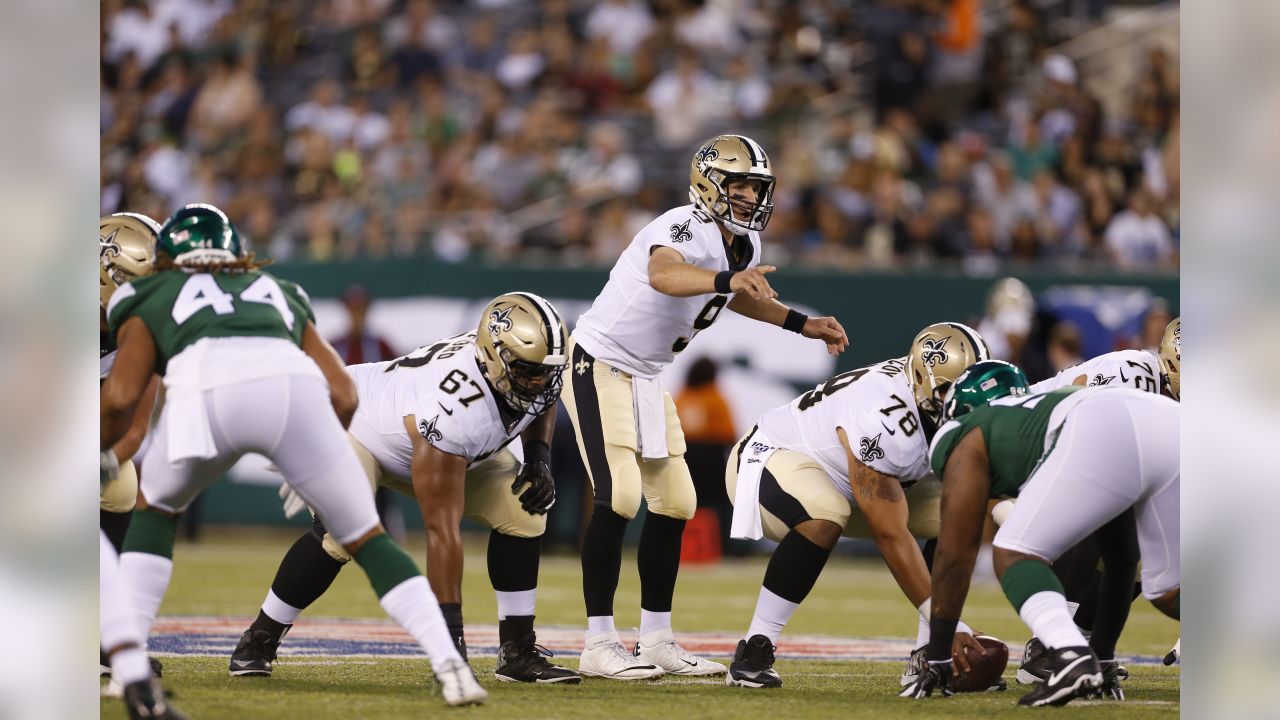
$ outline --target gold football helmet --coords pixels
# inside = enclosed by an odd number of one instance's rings
[[[99,248],[100,254],[100,307],[105,309],[111,295],[119,285],[148,274],[152,271],[156,257],[156,242],[160,228],[156,221],[142,214],[122,212],[100,218]]]
[[[563,380],[562,370],[567,361],[566,351],[568,336],[565,324],[558,313],[548,301],[532,293],[514,292],[499,296],[489,303],[483,311],[477,331],[477,358],[490,384],[507,405],[516,410],[538,414],[555,404],[559,396]]]
[[[775,178],[768,156],[758,143],[744,135],[720,135],[705,142],[693,156],[690,172],[690,200],[700,209],[717,219],[731,232],[737,235],[744,235],[751,230],[761,231],[766,227],[772,213]],[[730,201],[725,188],[730,182],[754,179],[759,182],[759,193],[754,203]]]
[[[954,381],[974,363],[991,359],[989,350],[985,342],[976,331],[960,323],[943,322],[927,326],[913,340],[907,360],[907,380],[920,411],[936,422],[941,419],[946,393]]]
[[[1180,317],[1172,320],[1166,328],[1158,349],[1158,358],[1162,376],[1172,398],[1180,401]]]

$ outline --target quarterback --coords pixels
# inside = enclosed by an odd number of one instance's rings
[[[355,381],[359,405],[348,431],[350,440],[371,487],[384,484],[417,499],[427,531],[427,576],[458,648],[465,658],[461,587],[463,559],[460,523],[464,515],[492,529],[488,546],[488,567],[498,606],[500,645],[497,679],[541,683],[580,682],[577,672],[549,664],[536,642],[533,625],[541,536],[556,493],[550,470],[549,446],[563,375],[568,334],[559,314],[547,300],[527,292],[504,293],[486,305],[475,331],[445,338],[392,361],[352,365],[347,369]],[[301,613],[327,590],[349,557],[316,517],[314,529],[302,535],[285,556],[256,621],[246,630],[230,661],[231,675],[270,675],[280,640]],[[287,515],[305,506],[291,489],[285,489]],[[519,436],[523,443],[524,467],[508,446]]]
[[[138,501],[119,562],[123,584],[132,591],[141,637],[147,636],[170,582],[177,518],[200,492],[218,479],[244,453],[261,453],[281,469],[299,495],[316,508],[336,539],[366,572],[384,610],[417,640],[429,657],[447,704],[483,703],[487,696],[454,646],[434,595],[410,558],[387,537],[378,520],[372,496],[363,486],[361,465],[342,432],[357,408],[354,384],[334,351],[316,332],[310,302],[299,287],[260,271],[224,212],[201,203],[179,209],[162,227],[157,242],[156,272],[117,287],[107,307],[109,331],[119,342],[117,358],[101,389],[101,439],[103,475],[115,475],[110,449],[124,435],[153,372],[162,376],[167,393],[141,475]]]
[[[583,590],[589,628],[579,670],[584,674],[627,681],[666,674],[699,675],[725,673],[725,666],[690,654],[673,640],[671,610],[684,524],[696,508],[694,485],[684,459],[685,441],[671,396],[662,389],[657,375],[704,330],[712,325],[726,307],[747,317],[824,341],[830,354],[840,354],[848,343],[842,326],[832,317],[809,318],[779,302],[765,275],[776,268],[760,264],[761,238],[773,210],[774,170],[764,149],[743,135],[720,135],[705,142],[693,156],[690,171],[690,204],[669,210],[640,231],[616,263],[605,286],[573,330],[564,399],[594,493],[594,510],[582,544]],[[620,572],[623,538],[628,522],[638,513],[642,495],[649,507],[641,534],[638,561],[642,597],[640,635],[634,654],[623,648],[615,628],[613,603]]]
[[[1091,646],[1073,622],[1062,587],[1049,565],[1068,549],[1132,507],[1142,563],[1142,592],[1158,609],[1176,619],[1179,615],[1179,405],[1168,398],[1127,388],[1110,389],[1070,387],[1030,396],[1021,369],[997,360],[974,365],[954,383],[944,410],[950,420],[931,441],[930,462],[943,484],[943,516],[933,570],[931,630],[926,669],[901,695],[920,699],[936,691],[950,695],[951,639],[968,590],[988,499],[1015,496],[1020,499],[994,537],[994,566],[1006,595],[1025,623],[1050,651],[1052,671],[1048,677],[1018,701],[1025,706],[1060,705],[1119,683],[1113,646],[1108,653]]]
[[[988,359],[987,345],[975,331],[959,323],[945,322],[927,326],[912,340],[909,355],[837,375],[798,398],[763,415],[731,452],[726,471],[726,489],[735,506],[732,535],[753,540],[765,536],[779,543],[769,562],[750,627],[739,645],[725,682],[748,688],[777,688],[783,683],[773,667],[775,646],[785,624],[815,584],[840,535],[874,539],[899,587],[921,614],[917,648],[928,642],[929,571],[916,539],[937,537],[940,486],[928,469],[927,438],[938,427],[944,395],[953,381],[973,363]],[[962,625],[960,637],[971,642],[971,631]]]

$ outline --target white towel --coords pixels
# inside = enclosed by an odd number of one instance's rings
[[[643,460],[668,458],[668,452],[664,396],[661,381],[657,378],[648,379],[632,376],[633,407],[636,422],[637,444]]]
[[[759,496],[761,476],[769,458],[777,448],[756,429],[749,437],[745,446],[742,450],[736,486],[731,528],[731,538],[757,540],[763,537],[762,521],[759,506]]]
[[[163,413],[167,416],[168,448],[168,459],[170,463],[175,463],[188,459],[208,459],[214,457],[217,453],[216,445],[210,429],[204,393],[177,393],[170,391]]]

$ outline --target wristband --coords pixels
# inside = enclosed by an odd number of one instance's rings
[[[805,324],[809,317],[793,309],[789,309],[781,328],[797,333],[802,333]]]
[[[731,284],[731,279],[737,273],[727,270],[716,274],[714,280],[714,289],[717,294],[727,294],[732,293]]]
[[[526,465],[537,461],[541,461],[550,466],[550,449],[548,444],[541,440],[532,440],[524,443],[523,448]]]
[[[927,660],[936,661],[949,660],[952,655],[952,645],[958,622],[956,619],[942,619],[934,617],[930,621],[930,638],[926,655]]]

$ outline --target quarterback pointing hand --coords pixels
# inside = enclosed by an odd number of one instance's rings
[[[754,140],[740,135],[720,135],[702,145],[691,160],[689,204],[669,210],[640,231],[612,269],[606,286],[577,324],[571,339],[564,399],[594,491],[594,511],[582,546],[583,586],[589,629],[579,669],[582,674],[624,680],[653,677],[666,673],[704,675],[725,673],[724,665],[692,655],[674,642],[670,616],[684,523],[694,512],[696,500],[693,482],[684,460],[685,440],[671,397],[661,386],[657,375],[728,307],[739,314],[823,341],[832,355],[843,351],[849,341],[835,318],[810,318],[780,303],[766,276],[776,268],[759,264],[761,232],[771,216],[775,177],[768,156]],[[641,532],[638,561],[642,595],[640,637],[635,653],[624,650],[614,626],[613,602],[620,571],[622,542],[627,524],[638,512],[642,493],[650,509]]]

